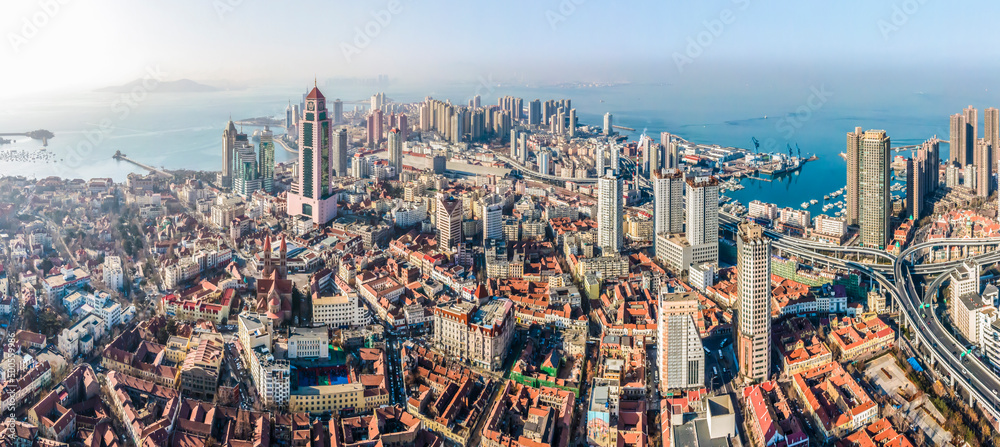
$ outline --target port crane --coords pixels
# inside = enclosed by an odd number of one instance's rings
[[[757,153],[759,149],[759,142],[756,138],[752,136],[752,140],[754,147],[754,155],[757,155]]]
[[[792,149],[790,145],[791,144],[786,143],[786,147],[788,150],[788,155],[790,159],[792,156]]]
[[[796,146],[797,156],[801,161],[802,156],[801,155],[801,150],[798,144],[796,142]]]

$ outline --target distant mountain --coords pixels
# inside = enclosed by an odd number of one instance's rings
[[[106,87],[96,90],[97,92],[120,93],[126,93],[131,92],[135,87],[148,88],[150,92],[176,93],[206,92],[213,92],[221,90],[215,87],[198,83],[188,79],[182,79],[174,81],[162,81],[154,86],[143,86],[144,79],[138,79],[123,85]]]

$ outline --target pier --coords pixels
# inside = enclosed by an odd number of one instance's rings
[[[173,177],[173,174],[161,169],[156,168],[131,159],[124,154],[122,154],[119,149],[112,158],[116,160],[125,161],[131,163],[139,167],[166,177]]]
[[[612,125],[612,128],[615,129],[621,130],[632,131],[634,132],[636,129],[628,127],[617,125]]]
[[[289,146],[287,142],[284,141],[285,137],[286,136],[280,136],[274,139],[282,148],[291,153],[298,154],[299,151],[297,149],[293,149]]]

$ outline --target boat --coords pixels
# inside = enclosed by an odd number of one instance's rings
[[[825,195],[823,199],[827,201],[830,200],[831,196],[829,195]]]
[[[811,201],[810,199],[810,204],[813,205],[814,205],[818,203],[818,200],[816,199],[812,199]]]
[[[804,202],[801,204],[801,208],[803,209],[807,209],[810,205],[809,202]]]

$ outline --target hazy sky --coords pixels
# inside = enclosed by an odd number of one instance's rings
[[[3,0],[0,4],[0,28],[5,36],[0,46],[0,97],[120,84],[142,76],[149,67],[158,67],[169,79],[188,78],[215,85],[253,86],[274,83],[300,85],[313,77],[364,77],[382,74],[410,81],[430,81],[490,79],[538,83],[566,81],[615,81],[688,83],[758,76],[797,76],[814,72],[871,76],[875,82],[908,70],[914,75],[930,72],[992,79],[1000,56],[1000,33],[996,24],[1000,2],[920,0],[878,2],[855,0],[831,2],[791,0],[637,1],[572,0],[436,1],[400,0],[389,1],[137,0]]]

